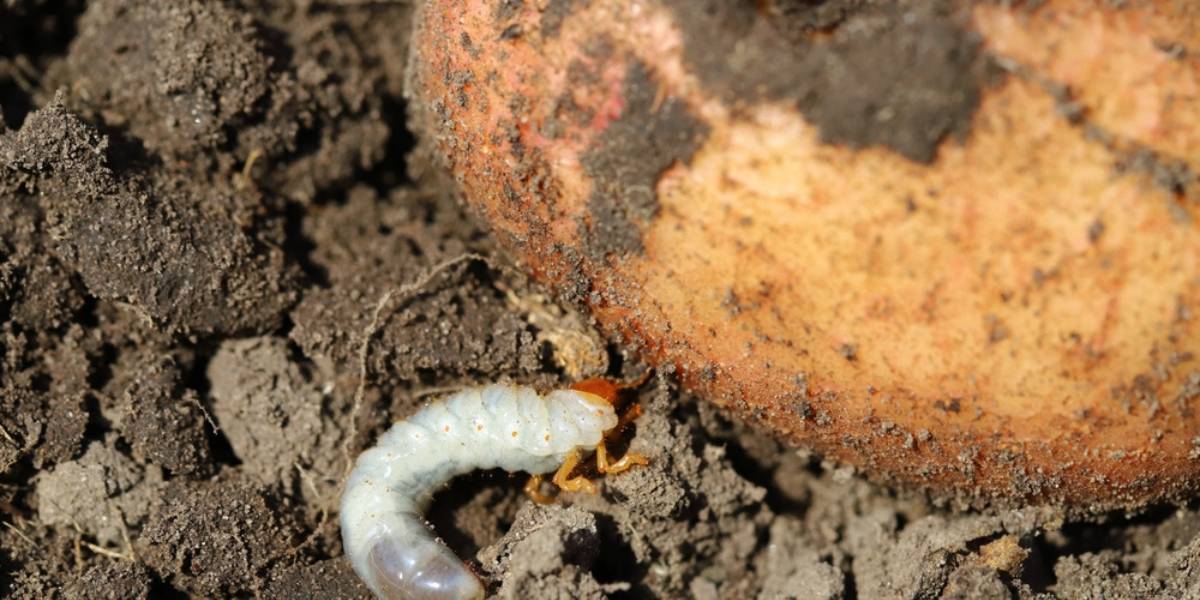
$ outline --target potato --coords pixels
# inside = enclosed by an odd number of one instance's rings
[[[1062,0],[1027,8],[964,1],[861,8],[858,3],[718,0],[493,1],[429,0],[419,9],[410,87],[413,120],[507,249],[564,298],[587,306],[600,321],[693,389],[781,436],[881,480],[972,503],[1047,502],[1085,512],[1192,497],[1200,484],[1200,182],[1200,15],[1188,3],[1134,2],[1120,9]]]

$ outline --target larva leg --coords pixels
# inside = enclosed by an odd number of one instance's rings
[[[552,481],[560,488],[566,491],[585,491],[589,493],[597,493],[597,489],[594,483],[585,477],[581,476],[571,478],[570,474],[579,463],[580,459],[578,450],[571,452],[555,474]]]
[[[600,473],[609,474],[615,474],[620,473],[630,468],[635,465],[647,465],[649,461],[647,457],[638,453],[628,452],[620,459],[613,463],[609,462],[605,443],[602,441],[596,450],[597,467]]]
[[[523,489],[527,496],[536,503],[543,504],[552,504],[555,500],[554,496],[547,495],[541,492],[541,486],[543,479],[543,475],[537,474],[530,477]]]

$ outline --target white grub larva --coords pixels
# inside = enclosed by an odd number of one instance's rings
[[[603,445],[604,434],[618,425],[619,420],[612,403],[617,391],[615,384],[593,379],[566,390],[555,390],[543,396],[525,386],[498,384],[464,390],[430,404],[383,435],[376,446],[360,455],[349,477],[341,505],[341,527],[345,551],[356,573],[380,599],[458,599],[483,598],[483,583],[434,535],[422,516],[437,489],[456,476],[478,469],[502,468],[510,472],[524,471],[534,475],[526,489],[535,497],[541,474],[557,471],[553,482],[567,490],[594,490],[592,483],[583,477],[568,478],[583,452],[597,450],[597,464],[601,472],[617,472],[646,459],[632,453],[609,465]]]

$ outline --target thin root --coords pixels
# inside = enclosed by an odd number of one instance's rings
[[[319,519],[317,524],[310,534],[299,545],[295,546],[288,551],[288,556],[294,555],[314,543],[322,532],[328,520],[329,515],[329,511],[325,504],[323,496],[316,486],[310,474],[298,463],[294,463],[293,466],[297,470],[302,481],[308,486],[317,502],[321,506]]]
[[[364,331],[358,353],[359,380],[354,396],[349,418],[348,434],[344,440],[342,450],[346,463],[343,474],[344,479],[353,467],[353,458],[350,453],[350,447],[357,435],[357,418],[363,402],[366,390],[368,375],[367,359],[371,341],[381,328],[381,317],[394,296],[411,297],[424,288],[434,277],[448,268],[464,262],[473,261],[480,261],[490,266],[494,266],[491,260],[484,256],[474,253],[465,253],[441,262],[431,267],[414,281],[389,290],[383,294],[374,309],[371,322]]]
[[[263,148],[254,148],[249,154],[238,177],[235,180],[235,186],[239,189],[243,189],[254,186],[254,182],[252,178],[254,164],[265,154]]]
[[[0,423],[0,434],[13,445],[18,447],[20,446],[14,437],[10,435],[6,428]]]
[[[115,505],[110,505],[110,509],[116,513],[117,519],[120,529],[122,540],[126,548],[125,556],[131,561],[138,564],[140,561],[130,537],[127,524],[123,512]]]
[[[115,559],[133,561],[134,559],[126,554],[109,549],[90,542],[79,539],[79,542],[93,553]]]
[[[200,411],[204,419],[212,429],[214,434],[222,432],[220,428],[207,410],[200,401],[196,395],[189,394],[187,397],[192,404]]]
[[[36,549],[40,549],[37,543],[32,540],[24,531],[12,523],[6,522],[0,522],[2,524],[7,528],[12,531],[21,539],[27,543],[32,547]]]

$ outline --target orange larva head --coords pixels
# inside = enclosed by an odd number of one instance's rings
[[[591,378],[573,384],[570,389],[595,395],[603,399],[611,405],[616,406],[619,393],[621,388],[616,384],[608,379],[600,378]]]

